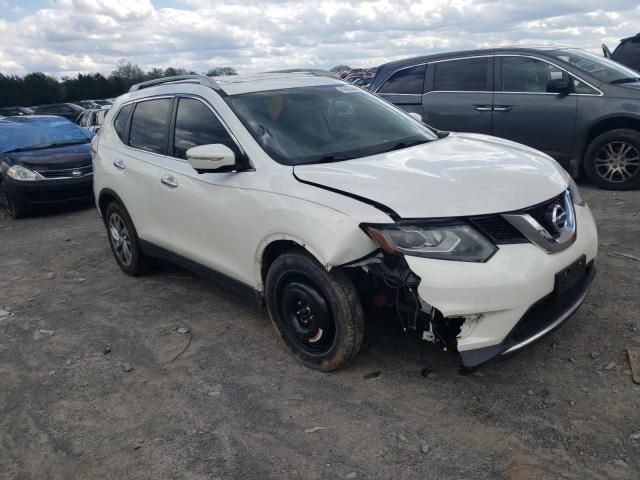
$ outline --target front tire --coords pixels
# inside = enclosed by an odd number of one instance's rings
[[[142,253],[138,236],[134,225],[128,213],[124,207],[117,202],[113,202],[106,208],[105,220],[105,224],[112,252],[116,261],[121,269],[127,274],[133,276],[138,276],[147,272],[150,264],[150,259]]]
[[[284,343],[294,356],[307,367],[321,371],[333,371],[346,365],[360,350],[364,333],[364,318],[361,304],[354,285],[344,272],[335,269],[328,272],[306,253],[293,252],[284,254],[275,260],[268,271],[265,286],[268,311],[275,328]]]
[[[27,213],[26,209],[20,205],[13,202],[8,193],[5,186],[3,181],[0,181],[0,204],[4,205],[7,212],[13,219],[23,218]]]
[[[589,145],[585,153],[584,166],[585,174],[592,183],[600,188],[610,190],[628,190],[640,188],[640,133],[630,129],[616,129],[604,133],[595,138]]]

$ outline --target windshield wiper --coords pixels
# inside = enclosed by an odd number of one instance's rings
[[[338,154],[334,155],[327,155],[319,158],[310,163],[318,163],[333,162],[351,160],[355,158],[356,157],[345,155],[341,155]]]
[[[11,153],[27,151],[38,150],[58,147],[63,146],[73,145],[80,144],[85,144],[91,141],[87,138],[85,139],[78,139],[70,141],[62,142],[53,142],[36,145],[33,146],[21,147],[4,152],[5,153]]]
[[[417,140],[403,141],[392,144],[389,148],[384,148],[384,152],[394,151],[426,143],[432,140],[424,139]]]
[[[625,77],[627,78],[623,78],[611,81],[610,84],[616,84],[631,83],[640,81],[640,77]]]

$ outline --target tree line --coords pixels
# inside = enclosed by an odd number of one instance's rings
[[[145,72],[138,65],[124,59],[118,62],[115,69],[107,77],[100,73],[84,74],[79,74],[75,77],[63,77],[59,80],[54,77],[41,72],[30,73],[24,76],[0,74],[0,106],[32,106],[50,103],[71,102],[86,99],[99,99],[115,97],[127,91],[133,84],[148,80],[171,76],[197,73],[183,68],[169,67],[165,69],[155,68]],[[233,75],[238,74],[233,67],[218,67],[208,71],[205,75],[212,76]]]

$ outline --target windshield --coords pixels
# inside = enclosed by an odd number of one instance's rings
[[[4,121],[0,122],[0,152],[6,152],[18,150],[24,150],[36,148],[40,148],[51,145],[60,145],[82,143],[88,143],[91,139],[93,135],[90,131],[79,127],[66,119],[58,120],[43,120],[23,121]]]
[[[638,73],[612,60],[580,50],[568,49],[564,50],[553,50],[546,53],[568,63],[588,74],[603,82],[616,83],[628,79],[635,79],[639,77]]]
[[[407,147],[438,139],[432,131],[393,106],[355,86],[342,84],[287,89],[250,93],[226,97],[227,102],[262,148],[278,162],[290,165],[348,160]]]

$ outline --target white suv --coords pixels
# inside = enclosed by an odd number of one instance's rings
[[[140,275],[151,257],[164,258],[255,292],[266,302],[271,319],[287,347],[305,366],[324,371],[343,367],[360,349],[364,331],[363,311],[367,306],[390,307],[403,328],[459,353],[466,367],[475,367],[496,356],[517,350],[556,328],[582,304],[595,274],[597,234],[592,215],[571,178],[549,156],[516,143],[481,135],[436,132],[384,100],[337,79],[311,73],[276,73],[214,79],[198,76],[173,77],[139,84],[115,101],[94,144],[95,195],[116,261],[127,274]]]

